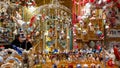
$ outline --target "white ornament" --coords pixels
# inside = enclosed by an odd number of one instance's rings
[[[13,34],[17,35],[17,30],[15,30],[14,29]]]
[[[20,20],[22,19],[21,15],[16,11],[16,18]]]
[[[85,16],[90,16],[91,14],[91,10],[92,4],[91,3],[87,3],[84,8],[85,15],[84,13]]]
[[[83,35],[86,35],[87,33],[86,29],[85,31],[84,29],[82,32]]]

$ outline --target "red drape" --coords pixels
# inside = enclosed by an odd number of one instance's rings
[[[78,9],[78,16],[80,16],[80,10],[81,4],[80,0],[79,0]]]
[[[120,54],[117,47],[112,48],[114,49],[114,53],[117,59],[120,60]]]
[[[73,25],[76,24],[76,0],[72,0],[72,4],[73,2],[72,7],[72,23]]]

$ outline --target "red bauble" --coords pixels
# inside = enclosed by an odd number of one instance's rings
[[[83,2],[78,3],[81,5],[83,5]]]
[[[107,2],[108,3],[109,3],[113,0],[106,0]]]
[[[90,0],[91,3],[94,3],[96,1],[94,0]]]
[[[70,64],[69,63],[68,68],[73,68],[73,66],[74,65]]]
[[[114,0],[112,1],[117,2],[119,0]]]
[[[100,38],[103,39],[104,39],[104,34],[102,34]]]
[[[108,63],[108,66],[112,67],[114,65],[112,59],[108,60],[107,65]]]
[[[33,0],[32,5],[35,6],[35,2]]]
[[[77,19],[79,22],[81,20],[81,16],[78,16]]]
[[[84,5],[90,1],[88,0],[83,0],[83,3]]]
[[[120,3],[119,4],[118,2],[117,7],[120,8]]]
[[[97,50],[100,50],[101,48],[101,46],[99,45],[97,45]]]
[[[19,2],[16,2],[16,4],[19,4]]]

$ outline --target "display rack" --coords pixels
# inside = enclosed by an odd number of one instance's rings
[[[73,0],[73,14],[76,14],[74,15],[73,16],[73,20],[74,18],[73,25],[74,25],[73,30],[74,39],[73,43],[76,43],[77,45],[78,48],[77,49],[78,49],[85,45],[86,44],[90,45],[89,44],[89,42],[94,41],[94,42],[99,41],[104,41],[104,28],[105,30],[104,26],[104,22],[103,19],[104,21],[104,16],[102,12],[103,12],[103,9],[100,7],[95,6],[95,4],[89,1],[88,2],[84,2],[84,0]],[[77,43],[75,42],[79,40],[81,42],[77,42]],[[73,45],[73,47],[76,46],[76,45]],[[75,49],[77,48],[73,48]]]
[[[43,5],[39,6],[36,10],[36,12],[35,10],[36,14],[39,18],[39,26],[41,39],[38,40],[41,41],[41,44],[37,45],[36,48],[38,48],[39,47],[41,51],[46,52],[53,51],[55,49],[62,50],[60,51],[66,50],[70,50],[69,42],[71,38],[69,33],[71,32],[68,32],[72,30],[70,30],[71,28],[70,29],[71,23],[71,10],[66,7],[65,6],[60,4],[58,0],[52,0],[51,3],[50,3]]]
[[[15,27],[15,25],[12,20],[11,17],[11,16],[13,12],[13,10],[10,10],[11,8],[12,5],[8,4],[11,3],[9,1],[3,2],[5,1],[0,1],[0,45],[10,45],[10,42],[14,39],[14,35],[13,32],[15,28],[14,25]],[[10,11],[12,13],[9,13],[9,11]]]

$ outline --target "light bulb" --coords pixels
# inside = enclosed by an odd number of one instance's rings
[[[108,25],[104,27],[107,29],[110,27]]]

